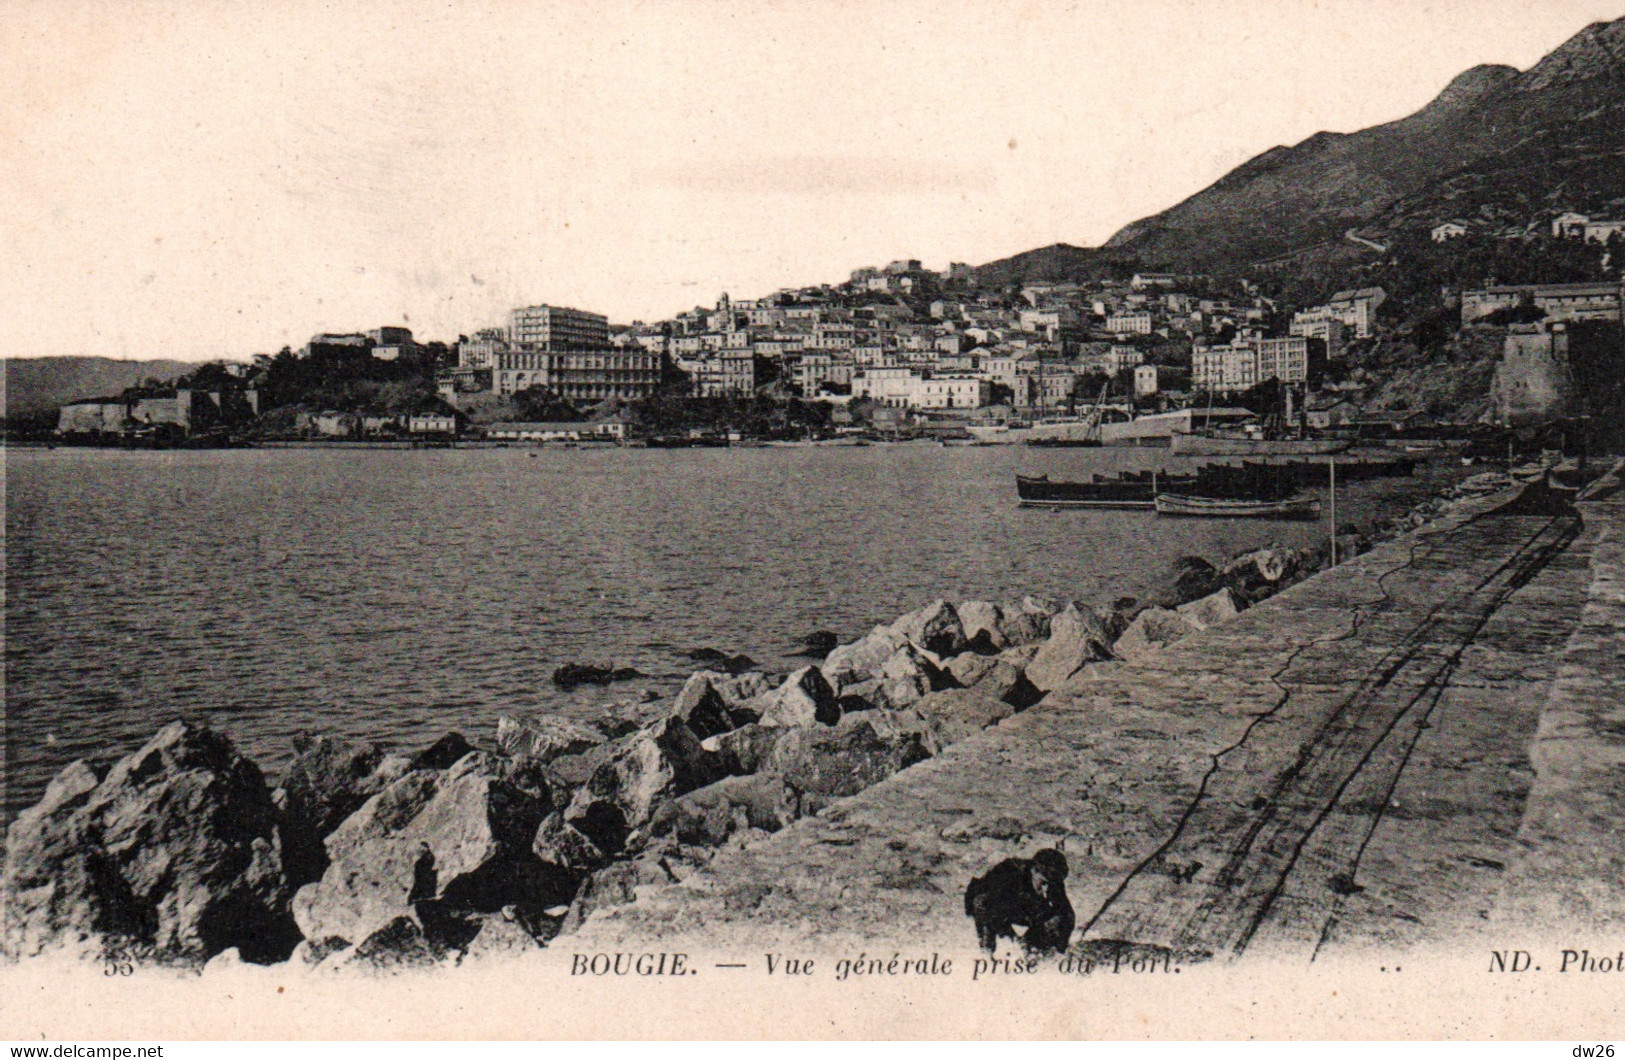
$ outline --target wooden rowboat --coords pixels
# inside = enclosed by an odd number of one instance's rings
[[[1249,500],[1203,497],[1165,493],[1155,496],[1155,509],[1159,515],[1214,518],[1251,518],[1306,519],[1318,518],[1322,507],[1319,501],[1310,497],[1275,500]]]

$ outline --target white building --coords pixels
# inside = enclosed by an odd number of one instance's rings
[[[702,397],[748,396],[755,391],[754,357],[747,351],[742,354],[730,351],[687,363],[685,369],[691,377],[695,394]]]
[[[1216,393],[1232,393],[1248,389],[1258,383],[1258,352],[1252,345],[1242,343],[1220,346],[1194,347],[1192,353],[1192,383],[1195,390]]]
[[[1600,220],[1587,222],[1584,227],[1583,237],[1586,242],[1605,243],[1612,237],[1625,238],[1625,220]]]
[[[1330,315],[1338,319],[1354,331],[1356,338],[1367,338],[1374,332],[1376,324],[1376,310],[1386,299],[1386,292],[1380,287],[1337,292],[1325,307]]]
[[[511,313],[510,339],[515,345],[546,350],[577,347],[602,347],[609,343],[608,318],[602,315],[565,307],[538,305],[516,308]]]
[[[1114,314],[1106,318],[1106,331],[1118,334],[1149,334],[1153,329],[1153,316],[1148,312],[1128,312]]]
[[[867,398],[891,407],[926,408],[977,408],[989,403],[991,386],[987,379],[970,376],[943,376],[923,375],[910,368],[867,368],[854,374],[851,380],[852,398]]]
[[[1318,339],[1325,343],[1327,357],[1336,357],[1343,350],[1345,326],[1341,320],[1333,316],[1323,306],[1318,309],[1296,313],[1289,329],[1289,335],[1309,339]]]
[[[1551,224],[1551,233],[1553,238],[1583,238],[1585,227],[1590,221],[1589,217],[1570,210],[1554,218]]]

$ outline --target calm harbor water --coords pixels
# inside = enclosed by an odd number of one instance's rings
[[[1012,599],[1028,593],[1093,601],[1138,594],[1180,554],[1219,558],[1273,541],[1303,545],[1324,537],[1325,524],[1163,520],[1148,512],[1023,510],[1015,504],[1015,471],[1066,477],[1174,461],[1161,450],[897,447],[701,450],[267,450],[184,452],[16,449],[5,453],[7,813],[33,801],[60,766],[85,754],[127,751],[181,712],[207,718],[276,777],[299,731],[325,731],[414,748],[452,729],[488,738],[500,713],[553,712],[587,715],[649,687],[669,695],[693,668],[686,652],[700,646],[748,654],[771,670],[797,665],[783,654],[814,629],[832,629],[845,641],[935,597]],[[1417,499],[1458,469],[1441,464],[1410,479],[1357,484],[1339,497],[1347,520]],[[568,661],[611,661],[648,673],[648,680],[565,693],[551,685],[552,669]]]

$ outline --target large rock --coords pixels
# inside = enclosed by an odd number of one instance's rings
[[[1182,614],[1159,607],[1152,607],[1140,612],[1112,648],[1117,657],[1130,661],[1142,661],[1153,657],[1168,645],[1197,630],[1196,626]]]
[[[890,711],[876,710],[845,716],[837,726],[794,729],[778,742],[767,770],[789,784],[799,800],[799,811],[804,814],[815,812],[834,799],[853,795],[915,763],[931,757],[935,750],[925,732],[898,724]]]
[[[994,665],[969,686],[979,694],[1001,701],[1021,710],[1033,705],[1042,698],[1043,692],[1030,682],[1021,668],[1001,659],[994,659]]]
[[[592,747],[578,754],[562,754],[551,759],[546,765],[548,776],[557,790],[564,791],[573,791],[587,783],[598,768],[624,751],[643,729],[642,725],[627,733]]]
[[[572,881],[541,863],[531,849],[535,835],[549,808],[537,795],[506,782],[483,753],[466,755],[446,771],[415,770],[378,794],[328,838],[331,863],[321,880],[299,890],[292,907],[302,933],[310,940],[343,939],[363,950],[363,942],[384,931],[405,931],[403,920],[422,928],[435,944],[460,944],[460,914],[490,913],[509,905],[540,908],[558,901]]]
[[[772,690],[774,686],[772,679],[760,671],[750,671],[740,674],[732,675],[715,672],[701,671],[714,691],[719,695],[730,712],[737,714],[743,709],[748,713],[749,709],[747,705],[750,701]]]
[[[770,773],[753,776],[734,776],[697,790],[663,806],[651,821],[648,830],[651,836],[673,838],[684,844],[718,847],[736,832],[750,827],[769,833],[778,831],[798,818],[798,811],[793,794],[782,777]]]
[[[1146,598],[1151,605],[1170,609],[1216,592],[1224,583],[1224,575],[1205,559],[1195,556],[1183,556],[1173,562],[1155,583]]]
[[[408,766],[409,770],[446,770],[476,750],[460,733],[450,732],[440,738],[412,758]]]
[[[917,647],[938,656],[957,654],[965,649],[968,638],[954,605],[943,599],[938,599],[920,609],[902,616],[891,625],[892,631]]]
[[[759,720],[759,713],[748,701],[771,691],[771,686],[766,677],[757,671],[735,677],[704,671],[691,674],[674,703],[672,714],[684,720],[701,740]]]
[[[969,687],[973,685],[1001,662],[996,656],[983,655],[970,651],[953,657],[946,662],[946,671],[961,687]]]
[[[913,709],[930,722],[944,745],[965,738],[1016,713],[1019,708],[978,689],[954,689],[935,692],[918,701]]]
[[[540,862],[569,880],[577,881],[606,864],[625,842],[627,830],[618,810],[612,810],[617,823],[605,824],[605,828],[619,828],[612,836],[604,837],[604,822],[587,819],[581,821],[582,826],[594,830],[604,842],[602,846],[575,824],[566,821],[562,812],[550,813],[538,828],[532,844],[532,851]],[[600,812],[613,809],[608,803],[599,804]]]
[[[837,693],[818,666],[810,666],[790,673],[778,689],[750,701],[749,707],[757,712],[761,725],[782,727],[807,726],[815,724],[833,725],[841,715]]]
[[[911,644],[904,644],[882,666],[876,676],[878,687],[870,698],[876,705],[899,709],[909,706],[934,690],[947,684],[946,675],[920,650]]]
[[[542,942],[522,924],[511,908],[479,919],[479,929],[462,955],[462,963],[510,960],[536,954],[542,949]]]
[[[1090,662],[1110,657],[1109,641],[1102,623],[1092,611],[1081,610],[1074,604],[1070,604],[1051,618],[1049,637],[1025,669],[1025,677],[1037,689],[1047,692],[1057,687]]]
[[[284,958],[299,940],[288,911],[276,830],[277,813],[259,768],[238,754],[226,738],[200,725],[178,721],[163,728],[142,748],[108,768],[85,762],[72,763],[52,781],[40,802],[20,815],[8,829],[4,880],[6,950],[15,957],[61,949],[88,956],[122,949],[201,962],[232,946],[251,962]]]
[[[1299,573],[1305,556],[1294,548],[1283,546],[1271,546],[1240,555],[1226,564],[1223,573],[1224,578],[1239,589],[1251,595],[1289,580]]]
[[[294,740],[296,754],[272,797],[280,813],[281,856],[286,880],[292,889],[319,878],[329,864],[323,840],[360,806],[407,770],[409,760],[398,756],[387,759],[379,746],[351,742],[323,735],[312,739],[301,735]]]
[[[563,817],[607,853],[615,853],[631,831],[643,827],[660,804],[727,776],[726,764],[720,756],[707,751],[692,730],[681,720],[670,716],[634,735],[617,755],[599,767],[576,794]]]
[[[616,862],[597,871],[584,880],[559,928],[558,935],[573,935],[591,914],[599,909],[629,904],[637,898],[637,887],[662,886],[677,882],[657,856],[644,856],[636,859]]]
[[[984,653],[995,653],[1009,646],[1007,639],[1001,627],[1003,613],[999,605],[985,601],[964,601],[955,606],[967,643],[973,651]]]
[[[1223,587],[1213,594],[1180,606],[1175,610],[1199,631],[1235,618],[1240,612],[1241,608],[1235,595],[1229,587]]]
[[[908,641],[905,637],[886,626],[876,626],[869,634],[852,643],[839,646],[827,656],[821,668],[823,674],[838,692],[843,692],[850,686],[872,679],[882,666]]]
[[[695,673],[688,678],[673,704],[672,716],[681,720],[701,739],[726,732],[736,727],[724,701],[712,686],[707,674]]]
[[[1051,600],[1028,596],[1017,604],[1000,607],[999,629],[1007,649],[1027,645],[1041,644],[1050,634],[1049,624],[1051,616],[1061,609]]]
[[[545,764],[563,755],[581,754],[607,741],[607,734],[597,726],[569,718],[547,715],[520,720],[505,715],[498,718],[496,740],[497,748],[510,757],[523,757]]]
[[[770,757],[773,748],[788,730],[782,727],[752,724],[702,741],[702,746],[719,757],[726,772],[736,775],[745,775],[758,772]]]

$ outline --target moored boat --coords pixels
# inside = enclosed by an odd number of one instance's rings
[[[1322,505],[1317,499],[1305,497],[1270,500],[1253,500],[1230,498],[1213,498],[1179,494],[1159,493],[1153,501],[1158,515],[1213,518],[1254,518],[1305,519],[1318,518]]]
[[[1330,438],[1274,439],[1201,432],[1176,432],[1171,435],[1170,449],[1173,454],[1196,456],[1293,456],[1332,455],[1346,451],[1353,445],[1352,440]]]

